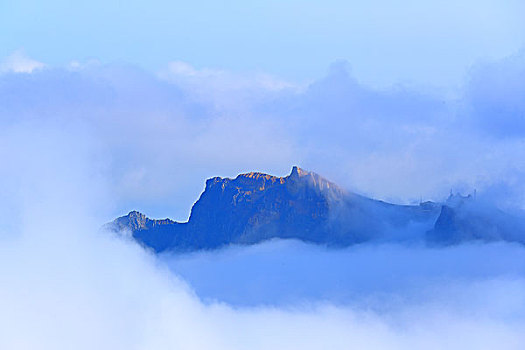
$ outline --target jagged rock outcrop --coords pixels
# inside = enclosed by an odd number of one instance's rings
[[[433,244],[440,245],[449,245],[467,241],[496,241],[500,240],[514,242],[525,243],[525,222],[524,218],[517,215],[513,215],[505,212],[488,203],[476,201],[472,195],[464,196],[457,194],[449,197],[442,207],[433,229],[427,232],[427,241]]]
[[[116,232],[129,232],[135,240],[148,247],[149,247],[158,252],[168,249],[173,243],[173,236],[180,236],[183,231],[184,223],[178,223],[169,219],[163,219],[159,220],[147,218],[145,215],[137,211],[131,211],[128,215],[120,217],[105,227]]]
[[[334,246],[345,246],[373,239],[384,240],[416,227],[423,233],[432,228],[440,209],[439,205],[429,202],[414,206],[395,205],[367,198],[344,190],[333,183],[314,173],[293,166],[291,174],[283,178],[255,172],[239,175],[234,179],[215,177],[207,180],[205,189],[193,207],[188,222],[178,223],[168,219],[162,220],[152,220],[137,212],[132,212],[108,225],[115,232],[126,228],[138,242],[159,252],[167,250],[184,250],[211,249],[231,244],[252,244],[274,238],[295,238],[310,242]]]

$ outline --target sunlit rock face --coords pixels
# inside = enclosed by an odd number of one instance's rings
[[[394,240],[413,239],[414,235],[424,239],[424,233],[432,228],[440,210],[440,206],[429,201],[416,206],[395,205],[371,199],[346,191],[315,173],[294,166],[289,176],[280,177],[254,172],[238,175],[235,179],[215,177],[207,180],[205,189],[193,207],[188,222],[180,223],[170,220],[152,220],[134,211],[108,225],[114,231],[128,230],[138,242],[157,251],[211,249],[232,244],[252,244],[274,238],[294,238],[309,242],[331,246],[345,246],[370,240]]]
[[[234,243],[250,244],[274,237],[288,238],[296,237],[299,231],[303,240],[321,241],[322,231],[326,229],[330,218],[330,208],[344,199],[344,193],[340,188],[317,175],[294,167],[290,175],[282,178],[259,173],[242,174],[233,179],[214,178],[207,181],[205,190],[192,209],[189,221],[189,225],[199,247],[204,247],[210,244],[219,245]]]

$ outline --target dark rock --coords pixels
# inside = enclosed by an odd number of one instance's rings
[[[476,201],[472,196],[451,195],[442,206],[440,214],[435,224],[433,229],[427,232],[427,239],[431,244],[440,245],[449,245],[467,241],[496,241],[501,240],[513,242],[525,243],[525,219],[519,215],[514,215],[504,212],[493,205]]]
[[[137,212],[132,212],[115,220],[109,227],[115,231],[127,229],[138,242],[158,252],[169,250],[188,250],[211,249],[231,244],[253,244],[273,238],[294,238],[309,242],[333,246],[344,246],[370,240],[386,240],[396,236],[396,232],[404,232],[414,225],[421,228],[423,233],[431,228],[439,213],[439,206],[429,201],[416,206],[395,205],[371,199],[346,191],[315,173],[306,171],[294,166],[289,176],[278,177],[256,172],[238,175],[235,179],[215,177],[207,180],[205,190],[192,208],[188,223],[178,223],[168,219],[162,220],[152,220]]]

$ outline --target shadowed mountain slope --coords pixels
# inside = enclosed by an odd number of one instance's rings
[[[434,244],[443,245],[449,245],[471,240],[486,241],[504,241],[525,243],[525,219],[521,213],[513,215],[499,209],[491,204],[477,201],[471,196],[451,195],[441,207],[440,214],[435,224],[433,229],[427,232],[427,241]]]

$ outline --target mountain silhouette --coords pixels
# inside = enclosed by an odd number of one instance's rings
[[[493,223],[490,215],[470,211],[465,213],[463,201],[451,198],[445,203],[424,202],[417,205],[398,205],[368,198],[343,189],[317,174],[294,166],[289,176],[279,177],[257,172],[242,174],[233,179],[217,177],[207,179],[205,189],[191,209],[189,220],[181,223],[168,219],[150,219],[140,212],[134,211],[107,224],[106,228],[116,232],[129,232],[136,241],[156,252],[213,249],[232,244],[254,244],[274,238],[295,239],[322,245],[341,247],[373,240],[382,242],[424,239],[435,244],[451,244],[470,239],[505,239],[516,240],[515,236],[504,233],[509,230],[499,218]],[[493,229],[488,234],[479,228],[484,225]],[[484,224],[478,224],[481,215],[485,219]],[[494,226],[499,230],[497,236],[493,236]]]

